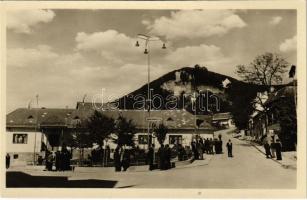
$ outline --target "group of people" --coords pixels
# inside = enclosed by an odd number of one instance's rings
[[[115,170],[116,172],[125,171],[129,168],[130,164],[130,150],[125,148],[122,147],[124,146],[118,145],[115,150],[114,153],[114,164]]]
[[[55,171],[63,171],[70,170],[72,169],[70,165],[71,153],[65,148],[64,147],[61,151],[51,152],[46,152],[46,169],[49,171],[54,171],[53,167],[55,167]]]
[[[282,155],[281,153],[282,147],[281,143],[279,139],[277,139],[276,142],[271,142],[271,144],[266,140],[264,144],[265,151],[266,153],[266,157],[269,158],[275,158],[276,156],[276,160],[282,160]]]
[[[147,158],[148,158],[149,168],[150,171],[155,169],[158,168],[161,170],[166,170],[171,168],[171,149],[167,143],[167,145],[163,145],[163,143],[158,150],[157,154],[158,166],[156,166],[154,161],[155,159],[154,143],[153,145],[152,143],[149,147]]]
[[[223,152],[222,147],[223,143],[221,137],[221,135],[220,134],[218,139],[216,138],[213,140],[211,137],[210,139],[208,138],[204,139],[200,137],[197,139],[192,141],[191,144],[194,160],[198,160],[198,159],[202,160],[203,158],[203,153],[210,154],[220,154]]]

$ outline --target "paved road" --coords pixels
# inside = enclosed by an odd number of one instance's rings
[[[234,188],[264,188],[268,189],[277,188],[296,188],[296,170],[283,168],[277,163],[269,159],[266,159],[264,155],[248,144],[246,142],[231,138],[225,131],[221,131],[223,142],[223,146],[224,154],[214,155],[207,165],[179,168],[166,171],[138,172],[125,172],[115,173],[113,168],[101,168],[91,169],[91,172],[48,172],[50,176],[56,177],[61,176],[67,177],[64,187],[69,185],[71,187],[82,187],[82,184],[87,184],[87,187],[95,187],[140,188]],[[233,158],[228,158],[225,146],[226,142],[230,137],[233,143]],[[43,172],[32,171],[28,172],[34,176],[40,176]]]

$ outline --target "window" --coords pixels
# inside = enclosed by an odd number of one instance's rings
[[[169,121],[175,121],[170,117],[166,120]]]
[[[28,136],[28,134],[13,134],[13,144],[27,144]]]
[[[182,144],[182,135],[169,135],[169,144]]]
[[[148,136],[146,135],[138,135],[138,143],[141,144],[148,144]],[[149,138],[151,139],[151,135]]]

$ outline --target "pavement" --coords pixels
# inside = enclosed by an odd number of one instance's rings
[[[104,168],[98,167],[77,167],[74,172],[47,172],[37,167],[30,166],[9,169],[7,175],[7,185],[10,187],[63,187],[122,188],[220,188],[239,189],[243,188],[258,189],[279,189],[284,188],[291,189],[296,187],[296,170],[293,168],[285,168],[280,164],[271,159],[267,159],[256,147],[247,142],[232,138],[229,130],[223,130],[216,133],[222,135],[224,153],[216,155],[205,155],[205,160],[198,160],[191,163],[181,163],[174,168],[169,170],[163,171],[158,170],[148,171],[148,166],[136,167],[138,169],[131,169],[125,172],[115,172],[113,167],[108,167]],[[228,158],[225,147],[227,140],[231,139],[233,143],[233,153],[234,157]]]
[[[283,167],[287,169],[291,169],[296,170],[297,168],[297,156],[296,151],[292,151],[290,152],[282,152],[282,160],[276,160],[276,158],[272,158],[271,160],[279,164]],[[265,150],[263,146],[253,142],[250,142],[251,146],[252,145],[260,152],[264,155],[266,155]]]

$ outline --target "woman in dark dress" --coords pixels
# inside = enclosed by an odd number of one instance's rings
[[[277,160],[282,160],[282,158],[281,151],[282,147],[281,143],[279,139],[277,139],[275,145],[276,154]]]

